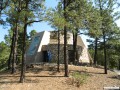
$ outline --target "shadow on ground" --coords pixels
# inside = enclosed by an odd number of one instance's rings
[[[120,77],[116,75],[115,76],[109,77],[108,78],[120,80]]]

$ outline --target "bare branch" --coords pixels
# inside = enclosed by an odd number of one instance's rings
[[[35,22],[40,22],[44,20],[39,20],[37,21],[30,21],[26,23],[27,25]]]

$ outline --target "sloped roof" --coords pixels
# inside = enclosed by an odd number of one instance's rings
[[[80,35],[79,37],[78,35],[77,40],[77,45],[79,45],[83,47],[85,47],[85,45]]]

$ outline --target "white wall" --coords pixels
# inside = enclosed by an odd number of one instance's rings
[[[69,33],[68,31],[68,36],[66,37],[69,37],[67,41],[68,44],[73,44],[73,37],[72,33]]]
[[[40,45],[38,49],[38,52],[40,52],[42,48],[42,45],[48,45],[50,41],[50,32],[46,31],[45,30],[40,44]]]
[[[84,47],[81,55],[79,59],[80,62],[83,63],[90,63],[90,61],[87,48],[85,47]]]
[[[43,60],[43,55],[41,51],[42,49],[43,44],[44,45],[48,45],[50,41],[50,32],[46,31],[44,31],[42,38],[40,42],[40,44],[38,48],[37,53],[35,57],[35,63],[38,63]],[[40,35],[40,34],[39,33],[39,35]]]

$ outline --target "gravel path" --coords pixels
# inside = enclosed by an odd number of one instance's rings
[[[120,87],[120,81],[117,77],[117,74],[114,72],[108,70],[108,74],[103,74],[104,70],[100,68],[87,67],[79,66],[75,66],[69,65],[69,72],[71,73],[75,71],[85,72],[89,74],[89,75],[85,83],[79,87],[79,88],[73,85],[71,85],[67,83],[70,78],[71,77],[64,77],[64,69],[62,65],[61,66],[61,71],[59,73],[57,72],[54,66],[36,66],[33,68],[27,70],[26,73],[26,80],[24,84],[19,83],[19,72],[13,75],[9,74],[9,72],[1,72],[0,75],[0,90],[103,90],[103,87],[112,86],[116,86]]]

